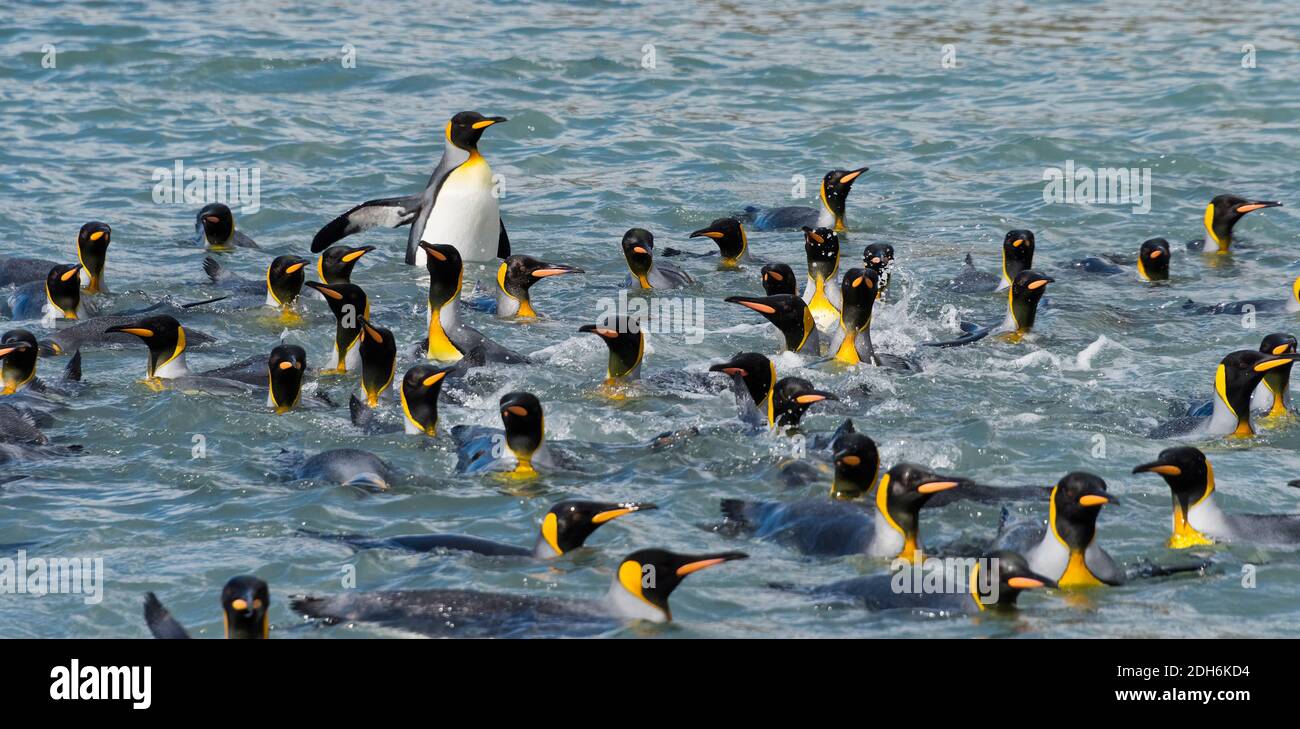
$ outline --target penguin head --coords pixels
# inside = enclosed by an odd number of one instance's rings
[[[1063,477],[1054,488],[1051,494],[1049,525],[1055,535],[1072,552],[1083,552],[1092,541],[1095,535],[1096,522],[1102,507],[1107,504],[1119,504],[1119,500],[1108,493],[1106,483],[1098,476],[1085,472],[1072,472]]]
[[[864,249],[863,258],[864,266],[874,270],[878,273],[883,273],[886,267],[892,264],[895,258],[895,252],[892,245],[885,243],[874,243],[869,245]]]
[[[799,295],[794,272],[789,265],[782,263],[770,263],[764,265],[761,270],[761,281],[766,294],[770,296],[781,294]]]
[[[579,328],[578,332],[595,334],[603,340],[609,351],[607,374],[610,379],[624,378],[637,369],[641,363],[644,353],[644,336],[638,319],[625,316],[616,316],[603,318],[600,323],[584,325]]]
[[[23,329],[15,329],[5,332],[0,338],[0,375],[2,375],[3,390],[2,394],[7,395],[15,393],[19,388],[34,379],[39,348],[36,337],[30,332]]]
[[[400,395],[404,416],[420,431],[430,436],[437,435],[438,411],[438,398],[446,377],[452,371],[451,367],[442,368],[429,364],[416,364],[405,373],[401,386]]]
[[[274,258],[267,270],[267,283],[268,291],[272,299],[282,306],[290,305],[297,300],[305,280],[305,267],[310,261],[295,256],[285,255]]]
[[[717,246],[721,256],[722,267],[733,268],[739,264],[747,248],[747,237],[742,224],[739,220],[733,217],[715,219],[709,226],[695,231],[690,234],[689,238],[706,237],[712,239]]]
[[[235,229],[235,223],[233,213],[229,207],[221,203],[211,203],[201,209],[196,218],[196,231],[200,233],[208,246],[214,248],[218,248],[228,245]]]
[[[133,335],[141,339],[149,348],[149,358],[147,364],[147,379],[153,379],[164,366],[183,357],[186,347],[186,338],[184,329],[174,317],[167,315],[161,315],[143,319],[133,323],[113,326],[106,329],[106,333],[123,333]]]
[[[1297,341],[1294,336],[1286,333],[1273,333],[1266,336],[1262,341],[1260,347],[1260,352],[1277,356],[1297,353]],[[1267,371],[1264,376],[1264,382],[1273,393],[1281,393],[1289,388],[1289,379],[1293,363],[1287,363],[1275,367]]]
[[[506,444],[518,461],[516,472],[526,473],[533,472],[532,458],[537,449],[541,447],[544,436],[544,414],[539,400],[534,394],[526,392],[511,392],[500,398],[499,407],[505,431]]]
[[[841,307],[841,320],[846,331],[850,333],[855,333],[869,326],[879,289],[879,272],[870,268],[851,268],[845,274],[841,283],[842,302]]]
[[[81,292],[80,273],[82,268],[81,264],[55,265],[46,276],[46,289],[47,299],[50,305],[57,313],[57,318],[77,319],[81,300]]]
[[[815,280],[828,280],[832,279],[838,267],[839,251],[839,240],[837,234],[829,228],[811,228],[806,226],[802,229],[805,235],[805,248],[809,277]]]
[[[575,273],[583,273],[582,269],[567,265],[550,263],[525,255],[510,255],[499,265],[496,281],[503,292],[521,302],[529,302],[529,289],[542,278]],[[520,315],[524,315],[521,307]],[[535,312],[528,315],[535,316]]]
[[[657,622],[671,621],[669,597],[686,576],[698,571],[730,561],[745,559],[749,556],[742,552],[724,552],[701,554],[680,554],[661,549],[645,549],[632,553],[623,559],[616,573],[611,589],[615,605],[624,609],[629,615]]]
[[[1004,237],[1003,248],[1003,258],[1004,272],[1008,280],[1014,280],[1019,273],[1031,267],[1034,253],[1035,241],[1033,232],[1025,229],[1009,230]]]
[[[302,383],[307,364],[306,351],[298,345],[282,344],[272,349],[268,361],[269,389],[269,400],[276,414],[282,414],[297,406],[300,399]]]
[[[305,285],[321,293],[334,316],[340,329],[355,330],[360,328],[362,320],[369,317],[369,308],[367,296],[362,288],[351,283],[335,284],[326,284],[314,281],[307,281]]]
[[[1216,372],[1215,385],[1216,395],[1237,419],[1237,427],[1233,435],[1248,436],[1255,434],[1250,419],[1250,402],[1254,391],[1269,371],[1277,368],[1288,367],[1300,356],[1294,353],[1276,355],[1253,350],[1239,350],[1229,354],[1222,359]]]
[[[96,220],[84,224],[79,231],[77,241],[78,258],[90,280],[85,290],[90,293],[98,293],[101,289],[101,281],[106,260],[107,249],[111,241],[111,227],[107,224]]]
[[[845,218],[847,198],[853,184],[864,172],[868,171],[868,166],[851,170],[831,170],[824,176],[821,186],[821,198],[825,207],[835,217],[834,229],[838,231],[845,229]]]
[[[222,591],[221,600],[225,630],[225,637],[229,639],[263,639],[269,637],[269,589],[267,583],[257,577],[245,575],[235,577],[228,581]]]
[[[832,498],[849,499],[866,496],[876,481],[880,462],[877,446],[870,437],[854,432],[849,432],[842,435],[835,440],[833,459],[835,473],[831,491]]]
[[[361,257],[374,250],[375,246],[363,246],[354,248],[341,245],[329,246],[320,256],[317,263],[318,274],[322,281],[329,284],[340,283],[349,283],[351,274],[356,264]]]
[[[1022,591],[1029,589],[1054,588],[1058,586],[1056,581],[1033,571],[1028,562],[1021,554],[1010,550],[998,550],[979,559],[981,564],[996,565],[996,570],[998,583],[996,591],[992,589],[992,585],[980,580],[988,579],[981,575],[974,575],[972,587],[979,605],[984,608],[991,607],[1008,608],[1013,606]]]
[[[1222,194],[1213,198],[1207,207],[1204,216],[1204,225],[1211,240],[1217,244],[1219,253],[1226,253],[1231,245],[1234,225],[1247,213],[1260,209],[1283,206],[1281,202],[1271,201],[1252,201],[1232,194]]]
[[[781,332],[785,339],[786,347],[792,351],[799,351],[816,327],[811,311],[803,300],[797,295],[784,293],[762,297],[734,296],[726,298],[725,302],[738,304],[761,314]]]
[[[817,389],[807,380],[796,377],[785,377],[776,382],[773,393],[773,402],[776,424],[788,427],[797,427],[807,409],[815,403],[827,400],[840,400],[837,396],[831,393]]]
[[[1173,533],[1169,543],[1170,547],[1181,548],[1212,543],[1214,541],[1191,527],[1188,517],[1191,507],[1206,498],[1214,489],[1213,469],[1203,452],[1193,447],[1181,446],[1162,450],[1155,461],[1133,467],[1133,473],[1155,473],[1161,476],[1170,488],[1173,496]]]
[[[892,467],[882,478],[877,488],[876,506],[878,511],[890,525],[904,537],[904,545],[897,557],[908,560],[915,560],[919,555],[919,511],[935,494],[960,486],[962,479],[941,476],[915,464],[899,463]]]
[[[539,538],[539,547],[550,556],[559,556],[583,546],[586,540],[601,526],[622,516],[640,511],[658,509],[654,503],[612,503],[577,500],[566,500],[555,504],[543,518]]]
[[[445,134],[448,143],[467,151],[475,151],[480,138],[484,130],[495,124],[506,122],[507,118],[500,116],[487,117],[476,111],[463,111],[454,115],[446,125]]]
[[[711,365],[708,371],[724,373],[743,384],[755,404],[763,406],[772,395],[776,380],[775,365],[764,355],[751,352],[737,353],[729,361]]]
[[[453,246],[445,244],[432,244],[422,241],[418,245],[426,252],[426,267],[430,275],[428,302],[434,310],[438,310],[458,295],[462,286],[463,264],[459,251]]]
[[[380,396],[391,384],[395,371],[397,349],[394,336],[390,330],[363,319],[360,337],[359,351],[361,362],[361,387],[366,397],[366,404],[372,408],[378,405]]]
[[[1143,242],[1139,250],[1138,263],[1139,275],[1146,281],[1168,280],[1171,253],[1168,241],[1163,238],[1154,238]]]
[[[639,228],[633,228],[628,230],[622,238],[621,245],[628,267],[635,277],[642,279],[647,275],[653,263],[654,237],[650,231]]]
[[[1047,284],[1054,282],[1053,278],[1031,270],[1024,270],[1016,275],[1010,288],[1009,299],[1009,309],[1017,331],[1024,332],[1031,329],[1036,319],[1037,308],[1046,290]]]

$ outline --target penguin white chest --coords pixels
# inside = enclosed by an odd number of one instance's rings
[[[450,173],[438,191],[433,210],[428,215],[421,239],[430,243],[454,245],[464,260],[481,262],[495,259],[498,248],[500,217],[498,201],[494,193],[491,168],[481,156],[475,155]],[[425,253],[421,248],[417,254],[417,265],[424,265]]]

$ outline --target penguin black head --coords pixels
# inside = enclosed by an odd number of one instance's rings
[[[1073,553],[1082,553],[1093,540],[1095,535],[1096,521],[1103,505],[1112,504],[1119,505],[1119,500],[1108,493],[1105,481],[1094,474],[1084,472],[1072,472],[1063,477],[1052,491],[1049,520],[1049,526],[1057,537]]]
[[[84,224],[79,231],[77,241],[78,258],[88,278],[88,282],[85,288],[87,293],[98,293],[102,291],[102,280],[106,259],[107,249],[111,241],[111,228],[107,223],[93,221]]]
[[[747,249],[747,237],[742,224],[738,219],[731,217],[715,219],[706,227],[692,232],[689,237],[707,237],[713,240],[719,250],[721,257],[721,266],[725,268],[733,268],[739,265]]]
[[[1206,209],[1203,222],[1210,239],[1217,244],[1219,253],[1227,253],[1232,242],[1233,228],[1246,213],[1261,209],[1282,206],[1282,202],[1270,201],[1252,201],[1232,194],[1222,194],[1213,198]]]
[[[300,294],[305,278],[305,267],[310,261],[295,256],[286,255],[275,258],[268,267],[267,274],[267,281],[268,291],[272,299],[282,306],[288,306],[295,302]]]
[[[34,334],[21,328],[5,332],[0,338],[0,355],[3,390],[0,394],[11,395],[35,377],[39,346]]]
[[[1193,546],[1210,544],[1214,541],[1190,526],[1188,515],[1192,506],[1200,502],[1212,493],[1215,487],[1213,469],[1203,452],[1193,447],[1180,446],[1162,450],[1155,461],[1134,467],[1133,473],[1155,473],[1160,475],[1170,487],[1173,498],[1173,532],[1168,545],[1173,548],[1184,548]]]
[[[892,245],[884,243],[874,243],[869,245],[864,249],[863,260],[865,267],[875,270],[878,273],[883,273],[886,267],[892,264],[895,258],[895,252]]]
[[[410,368],[405,374],[401,384],[400,397],[404,415],[409,426],[408,432],[418,431],[430,436],[436,436],[438,419],[438,398],[446,377],[452,371],[451,367],[443,368],[428,364],[419,364]]]
[[[526,255],[510,255],[500,264],[497,274],[497,282],[502,291],[519,302],[518,317],[536,317],[537,315],[530,302],[529,289],[541,279],[553,276],[584,272],[570,265],[549,263]]]
[[[776,380],[775,366],[765,355],[750,352],[736,354],[728,361],[710,366],[709,372],[721,372],[732,377],[733,381],[742,383],[755,404],[762,408],[767,408],[770,421],[774,415],[771,400]]]
[[[785,293],[762,297],[732,296],[725,299],[726,303],[735,303],[760,313],[780,331],[784,338],[786,348],[795,352],[799,351],[816,328],[812,312],[798,295]]]
[[[877,488],[876,506],[879,512],[893,528],[904,536],[904,545],[897,558],[913,561],[919,557],[919,511],[935,494],[960,486],[963,480],[938,475],[922,467],[907,463],[899,463],[892,467],[881,480]]]
[[[532,465],[532,458],[537,449],[541,447],[544,436],[544,416],[541,404],[536,396],[527,392],[513,392],[507,394],[500,399],[499,407],[505,431],[506,445],[518,459],[517,473],[531,473],[535,470]]]
[[[476,111],[463,111],[454,115],[447,124],[445,134],[447,141],[459,148],[468,151],[475,151],[480,138],[484,130],[492,125],[508,121],[506,117],[499,116],[487,117]]]
[[[350,276],[356,264],[361,257],[374,250],[375,246],[363,246],[354,248],[341,245],[329,246],[320,256],[317,263],[318,274],[322,281],[329,284],[342,283],[350,283]]]
[[[1009,309],[1016,332],[1026,332],[1032,328],[1036,319],[1038,305],[1045,293],[1047,284],[1054,282],[1054,279],[1032,270],[1024,270],[1016,275],[1010,288],[1009,299]]]
[[[185,330],[173,316],[163,315],[143,319],[137,322],[113,326],[106,329],[106,333],[122,333],[134,335],[139,338],[148,346],[147,379],[173,376],[173,368],[184,370],[184,355],[186,347]]]
[[[773,404],[776,424],[788,427],[798,426],[801,419],[808,408],[815,403],[827,400],[840,400],[832,393],[816,389],[808,380],[796,377],[786,377],[779,380],[774,387]]]
[[[369,317],[369,308],[367,296],[362,288],[354,284],[326,284],[314,281],[307,281],[305,285],[321,293],[334,316],[340,329],[354,332],[360,328],[362,320]]]
[[[1270,410],[1269,415],[1284,415],[1288,407],[1285,395],[1289,390],[1289,379],[1292,369],[1292,362],[1271,368],[1265,373],[1263,381],[1265,385],[1274,396],[1273,406]],[[1273,333],[1266,336],[1261,343],[1260,352],[1277,356],[1297,353],[1297,341],[1294,336],[1286,333]]]
[[[838,267],[840,247],[838,237],[835,232],[827,228],[812,228],[805,226],[803,230],[805,237],[805,250],[807,261],[809,277],[815,280],[830,280],[834,275]]]
[[[244,575],[235,577],[228,581],[222,591],[221,600],[225,630],[225,637],[229,639],[264,639],[269,637],[269,589],[267,583],[257,577]]]
[[[658,508],[654,503],[611,503],[576,500],[566,500],[555,504],[547,513],[542,522],[537,548],[538,556],[554,557],[582,547],[586,540],[601,526],[624,515]]]
[[[794,272],[789,265],[782,263],[770,263],[763,266],[761,270],[761,278],[765,293],[769,296],[780,294],[798,295],[797,283]]]
[[[1250,416],[1250,403],[1254,391],[1270,370],[1290,366],[1300,355],[1289,353],[1278,355],[1252,350],[1238,350],[1224,357],[1216,371],[1215,392],[1221,403],[1227,406],[1237,421],[1237,426],[1232,435],[1245,437],[1253,435],[1254,431]]]
[[[80,272],[82,268],[80,263],[54,266],[47,275],[46,282],[46,291],[48,302],[58,313],[59,317],[73,320],[78,319],[78,313],[81,303],[81,295]]]
[[[851,268],[845,274],[841,283],[842,304],[841,309],[841,319],[847,332],[857,332],[869,325],[873,312],[879,286],[880,274],[872,268]]]
[[[227,246],[235,231],[235,222],[233,214],[229,207],[221,203],[210,203],[200,210],[196,218],[196,231],[200,232],[208,247],[217,248]]]
[[[643,549],[624,557],[617,571],[611,591],[615,607],[630,616],[657,622],[666,622],[671,620],[668,598],[685,577],[695,572],[729,561],[745,559],[749,556],[742,552],[725,552],[689,555],[675,553],[660,549]]]
[[[418,244],[426,253],[426,266],[430,276],[428,301],[431,308],[436,312],[459,294],[462,285],[463,271],[463,263],[459,251],[453,246],[445,244],[431,244],[423,241]]]
[[[877,446],[871,438],[856,432],[848,432],[836,439],[833,457],[835,472],[831,493],[832,498],[846,499],[857,498],[867,495],[876,481],[880,462]]]
[[[1003,259],[1004,275],[1008,281],[1014,282],[1019,273],[1032,267],[1035,244],[1034,232],[1023,229],[1009,230],[1004,237],[1003,248]]]
[[[609,380],[613,381],[625,379],[637,372],[644,355],[644,335],[637,319],[624,316],[606,317],[600,323],[580,326],[578,332],[596,334],[604,341],[609,351],[607,374]]]
[[[993,591],[990,585],[983,581],[988,578],[978,574],[972,576],[974,594],[977,602],[981,608],[995,607],[1002,608],[1010,608],[1014,606],[1021,592],[1028,589],[1057,588],[1057,582],[1032,570],[1027,560],[1017,552],[1006,550],[998,550],[979,559],[981,564],[996,565],[998,583],[997,590]]]
[[[394,376],[396,364],[396,343],[392,332],[363,319],[360,337],[361,379],[361,386],[366,398],[366,404],[371,407],[376,407],[379,403],[379,398],[390,386]]]
[[[853,184],[863,172],[868,171],[868,166],[851,170],[831,170],[824,176],[821,187],[821,198],[826,208],[834,217],[834,230],[839,231],[845,230],[846,204],[847,198]]]
[[[306,351],[298,345],[282,344],[272,349],[268,361],[269,389],[269,404],[276,414],[282,414],[297,406],[300,400],[302,383],[307,364]]]
[[[628,230],[622,238],[621,245],[627,264],[633,275],[640,283],[643,288],[650,288],[646,277],[653,263],[654,237],[647,229],[633,228]]]
[[[1143,242],[1140,248],[1138,260],[1138,269],[1140,277],[1147,281],[1168,280],[1171,254],[1168,241],[1163,238],[1154,238]]]

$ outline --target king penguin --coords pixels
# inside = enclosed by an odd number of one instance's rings
[[[645,351],[645,337],[638,320],[632,317],[622,316],[611,317],[607,316],[597,324],[582,325],[578,332],[594,334],[600,337],[607,347],[608,351],[606,386],[623,386],[640,379],[641,369]]]
[[[268,383],[267,406],[277,415],[286,413],[298,406],[301,399],[302,384],[307,366],[307,356],[304,349],[299,345],[281,344],[272,349],[267,361]]]
[[[1001,335],[1011,342],[1018,342],[1031,330],[1035,323],[1039,304],[1045,292],[1046,286],[1056,280],[1035,271],[1025,270],[1018,273],[1008,295],[1008,314],[1001,324],[982,326],[967,322],[961,322],[960,327],[964,334],[956,340],[923,342],[923,346],[942,347],[952,347],[965,345],[978,341],[991,334]]]
[[[771,296],[782,294],[798,295],[797,280],[791,267],[784,263],[770,263],[763,266],[761,270],[761,281],[766,295]]]
[[[1206,232],[1206,238],[1189,241],[1187,247],[1188,251],[1224,254],[1229,253],[1233,240],[1234,227],[1245,214],[1262,209],[1282,206],[1282,202],[1268,201],[1251,201],[1232,194],[1221,194],[1213,198],[1206,208],[1203,217],[1203,225]],[[1206,243],[1214,243],[1214,248],[1209,247]]]
[[[361,369],[360,388],[365,404],[371,408],[379,406],[381,396],[389,390],[395,375],[397,346],[392,331],[363,319],[358,349]]]
[[[104,272],[107,256],[107,250],[111,241],[111,228],[107,223],[92,221],[83,225],[79,231],[77,242],[78,259],[82,266],[80,278],[85,292],[89,294],[109,293],[104,280]]]
[[[226,250],[237,247],[251,248],[256,249],[260,248],[253,239],[236,229],[234,214],[227,205],[220,203],[211,203],[200,210],[196,216],[195,233],[195,243],[203,245],[212,250]]]
[[[1096,541],[1096,521],[1103,505],[1118,504],[1118,500],[1108,493],[1105,482],[1096,475],[1083,472],[1072,472],[1063,477],[1051,492],[1047,525],[1038,518],[1015,523],[1003,522],[995,539],[994,548],[1014,550],[1024,555],[1033,571],[1056,581],[1062,589],[1121,584],[1125,581],[1124,573],[1111,557]]]
[[[714,220],[708,226],[689,233],[689,238],[707,237],[716,244],[720,256],[719,269],[724,270],[738,269],[744,264],[756,262],[749,253],[747,235],[741,222],[732,216]]]
[[[1149,435],[1153,438],[1194,436],[1243,438],[1254,436],[1256,431],[1251,418],[1251,406],[1254,393],[1270,370],[1289,365],[1300,356],[1291,352],[1278,355],[1252,350],[1238,350],[1225,356],[1216,369],[1212,410],[1208,416],[1195,415],[1178,418],[1160,425]]]
[[[807,278],[802,297],[812,311],[815,320],[820,328],[829,329],[838,318],[841,301],[841,294],[836,276],[839,265],[840,245],[838,235],[828,228],[805,228],[803,230],[805,237],[805,250],[807,262]]]
[[[220,600],[223,619],[224,637],[228,639],[264,639],[269,637],[269,612],[270,604],[269,589],[266,582],[254,576],[236,576],[228,581],[223,589]],[[158,639],[187,639],[191,637],[183,626],[172,617],[153,592],[148,592],[145,597],[144,608],[144,619],[152,635]]]
[[[741,421],[750,426],[771,427],[776,423],[773,395],[777,379],[775,365],[764,355],[751,352],[742,352],[725,362],[711,365],[708,371],[724,373],[731,378]]]
[[[879,285],[876,299],[883,299],[888,288],[891,276],[891,271],[895,258],[895,251],[892,245],[885,243],[874,243],[865,247],[863,255],[864,266],[875,271],[879,278]]]
[[[506,471],[522,477],[532,477],[540,472],[565,467],[558,453],[553,453],[545,439],[545,423],[542,405],[536,396],[527,392],[510,392],[499,400],[499,411],[504,431],[491,428],[457,425],[450,431],[457,444],[458,458],[455,470],[459,473],[479,473],[487,471]]]
[[[463,284],[463,266],[458,249],[450,245],[421,242],[420,247],[426,253],[425,264],[429,274],[428,303],[428,336],[421,345],[421,355],[438,362],[458,362],[471,356],[476,360],[481,356],[483,362],[514,364],[529,363],[529,359],[494,342],[477,330],[462,323],[459,316],[460,294]]]
[[[1277,417],[1289,414],[1289,380],[1293,363],[1287,363],[1268,370],[1252,395],[1251,410],[1269,417]],[[1294,336],[1284,333],[1273,333],[1266,336],[1261,343],[1260,352],[1268,355],[1279,356],[1297,353],[1297,341]]]
[[[16,321],[39,320],[47,327],[52,327],[57,320],[78,320],[88,318],[90,313],[82,295],[79,275],[82,268],[80,264],[55,265],[48,271],[45,281],[27,283],[12,291],[4,302],[3,313]]]
[[[654,236],[650,231],[639,228],[632,228],[625,233],[620,244],[630,273],[623,283],[624,288],[655,289],[668,289],[684,287],[695,283],[695,279],[683,270],[672,265],[655,261],[654,256]]]
[[[355,369],[360,363],[360,353],[357,346],[362,330],[362,321],[370,319],[370,308],[367,296],[362,288],[354,284],[326,284],[309,280],[306,285],[321,293],[336,319],[336,329],[333,339],[330,358],[322,374],[342,374]]]
[[[361,257],[374,250],[374,246],[349,247],[340,245],[327,247],[320,255],[317,261],[317,272],[321,281],[328,284],[343,283],[351,283],[350,277],[355,266]]]
[[[836,169],[826,173],[819,187],[820,208],[816,209],[804,206],[789,206],[765,209],[747,206],[742,217],[751,221],[755,231],[797,230],[806,226],[826,228],[841,232],[847,230],[846,213],[846,202],[853,183],[870,168],[862,167],[851,170]]]
[[[256,357],[229,366],[200,373],[191,372],[186,360],[187,333],[180,323],[171,315],[161,315],[141,319],[130,323],[111,326],[106,329],[106,333],[120,333],[132,335],[144,343],[149,351],[146,366],[145,382],[157,390],[167,380],[183,391],[200,391],[226,394],[247,392],[250,388],[245,378],[251,374],[254,381],[262,379],[260,373],[248,371],[247,365],[256,363]]]
[[[735,303],[759,313],[775,326],[781,336],[781,352],[788,351],[816,356],[822,352],[822,338],[818,330],[811,310],[801,298],[792,294],[778,294],[764,297],[730,296],[724,300],[728,303]]]
[[[575,273],[584,273],[581,269],[564,264],[549,263],[526,255],[511,255],[504,260],[498,268],[496,279],[497,284],[495,313],[498,318],[535,319],[539,316],[530,299],[530,290],[533,285],[544,278]]]

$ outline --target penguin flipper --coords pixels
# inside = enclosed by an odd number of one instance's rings
[[[988,336],[993,330],[994,326],[982,326],[967,322],[961,322],[960,327],[965,334],[957,339],[945,341],[935,341],[921,342],[922,346],[946,348],[962,346],[976,342]]]
[[[402,429],[398,426],[382,422],[377,415],[375,409],[368,407],[354,392],[349,399],[349,412],[352,425],[369,434],[395,433]]]
[[[497,257],[503,259],[510,257],[511,247],[509,239],[503,220],[499,218],[500,231],[499,235]]]
[[[375,227],[386,227],[395,228],[412,223],[420,213],[423,195],[408,196],[378,199],[361,203],[328,223],[315,234],[311,246],[312,253],[318,253],[345,237]]]
[[[1173,576],[1178,574],[1195,573],[1199,574],[1203,573],[1213,565],[1212,561],[1207,559],[1184,564],[1168,565],[1157,564],[1145,558],[1141,558],[1135,568],[1125,574],[1125,581],[1145,579],[1155,579]]]
[[[173,618],[169,612],[161,603],[152,591],[145,594],[144,609],[144,616],[146,624],[155,639],[190,639],[191,637],[185,629]]]
[[[232,232],[231,241],[234,246],[255,249],[260,249],[260,247],[251,237],[238,230]]]
[[[78,350],[64,369],[63,380],[70,382],[80,382],[82,378],[82,363],[81,352]]]

